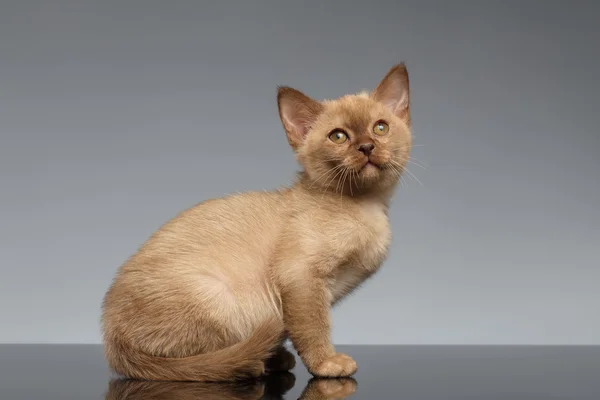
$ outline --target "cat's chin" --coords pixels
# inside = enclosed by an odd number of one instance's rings
[[[380,177],[382,171],[382,167],[375,163],[371,161],[367,161],[360,169],[358,173],[363,179],[368,180],[374,180]]]

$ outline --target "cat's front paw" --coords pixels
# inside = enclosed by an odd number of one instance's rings
[[[317,377],[325,377],[329,378],[342,377],[348,377],[356,373],[358,367],[355,361],[348,355],[342,353],[338,353],[319,364],[318,367],[313,371],[310,372]]]

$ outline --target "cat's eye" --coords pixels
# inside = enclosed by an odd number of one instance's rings
[[[348,136],[346,133],[341,130],[335,130],[329,134],[329,139],[335,143],[337,144],[341,144],[347,141],[348,140]]]
[[[389,131],[389,125],[386,123],[382,121],[380,121],[376,123],[373,128],[373,132],[377,135],[384,135],[388,133]]]

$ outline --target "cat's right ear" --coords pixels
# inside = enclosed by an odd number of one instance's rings
[[[310,98],[298,90],[289,87],[281,86],[278,89],[277,99],[279,114],[289,142],[293,149],[297,149],[304,140],[307,134],[319,115],[323,110],[323,105],[319,102]]]

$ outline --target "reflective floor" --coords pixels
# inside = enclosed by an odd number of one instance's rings
[[[337,347],[355,358],[360,367],[355,379],[339,380],[312,380],[300,363],[291,373],[272,376],[261,381],[238,386],[209,384],[129,381],[114,379],[106,368],[100,346],[84,345],[0,345],[0,399],[48,400],[85,399],[137,400],[214,399],[390,399],[486,400],[491,399],[589,399],[600,400],[600,347],[522,347],[370,346]]]

